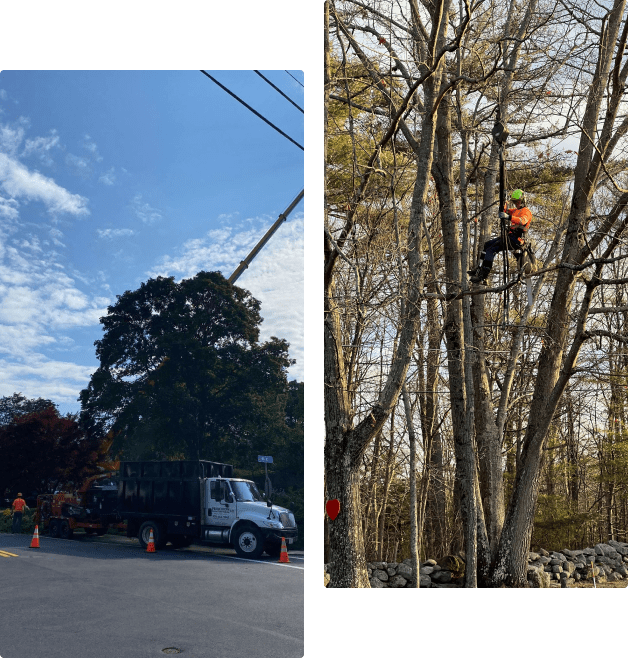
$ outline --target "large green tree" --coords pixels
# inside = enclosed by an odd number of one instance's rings
[[[101,320],[105,335],[95,343],[100,365],[80,395],[82,405],[81,420],[88,431],[98,436],[110,435],[113,439],[112,451],[122,458],[160,458],[174,456],[196,459],[206,458],[243,464],[257,458],[257,451],[273,443],[286,426],[285,409],[289,389],[286,374],[290,363],[287,342],[274,337],[263,343],[259,343],[260,304],[248,291],[232,285],[218,272],[200,272],[194,277],[176,283],[173,277],[149,279],[136,290],[124,292]]]

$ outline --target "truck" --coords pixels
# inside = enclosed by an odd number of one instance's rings
[[[294,515],[290,510],[276,505],[262,496],[252,480],[234,477],[232,465],[203,460],[180,460],[176,461],[121,461],[114,485],[107,485],[108,497],[99,493],[106,487],[91,484],[85,488],[85,497],[66,508],[61,520],[59,536],[67,535],[65,520],[70,527],[80,527],[100,533],[110,527],[126,528],[127,537],[137,537],[142,548],[147,548],[152,530],[154,544],[157,549],[163,548],[169,543],[176,548],[187,547],[193,543],[232,546],[240,557],[257,559],[265,552],[272,557],[279,557],[284,539],[288,546],[298,539],[298,530]],[[87,521],[94,522],[92,526],[86,525]]]

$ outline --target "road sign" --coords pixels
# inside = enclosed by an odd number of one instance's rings
[[[258,462],[269,463],[273,463],[273,457],[271,456],[259,456],[258,454]]]

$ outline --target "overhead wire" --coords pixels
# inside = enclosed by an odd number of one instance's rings
[[[295,102],[280,89],[260,72],[261,71],[255,70],[253,71],[260,76],[264,81],[272,87],[281,95],[285,98],[294,106],[300,111],[304,114],[304,110]]]
[[[201,70],[202,73],[248,109],[257,116],[287,139],[304,151],[304,147],[292,138],[248,104],[225,86],[204,70]]]
[[[289,75],[299,84],[303,87],[304,87],[303,83],[302,83],[294,76],[287,70],[284,71]]]

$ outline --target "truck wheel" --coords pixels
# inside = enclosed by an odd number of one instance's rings
[[[264,549],[264,544],[262,536],[258,528],[251,526],[244,526],[237,530],[232,541],[235,549],[238,556],[245,558],[258,559],[261,555]]]
[[[59,534],[61,538],[66,539],[71,539],[73,535],[73,531],[69,524],[68,520],[64,520],[60,522]]]
[[[139,529],[138,538],[140,545],[143,549],[146,549],[150,539],[150,530],[153,529],[153,539],[154,543],[157,548],[163,548],[165,536],[162,540],[162,533],[159,525],[153,521],[147,521],[142,524]]]
[[[58,521],[56,520],[51,520],[49,526],[49,536],[55,538],[59,537],[59,528]]]

